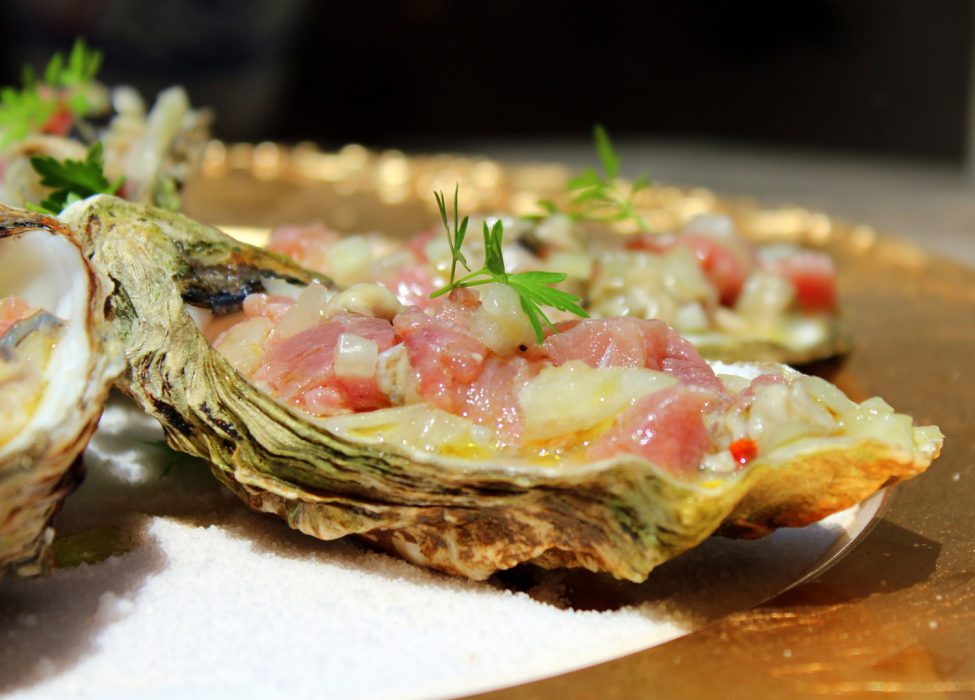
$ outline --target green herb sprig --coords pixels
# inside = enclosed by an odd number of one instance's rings
[[[102,61],[102,53],[88,48],[82,39],[76,39],[68,58],[58,52],[50,59],[40,79],[29,66],[24,68],[21,88],[5,87],[0,92],[0,150],[26,137],[29,133],[41,131],[59,109],[67,109],[76,119],[88,116],[90,109],[87,93],[96,76]]]
[[[538,202],[548,215],[562,213],[576,220],[611,222],[631,221],[643,232],[650,229],[635,205],[635,200],[638,193],[649,186],[650,180],[646,174],[640,174],[629,187],[622,187],[619,178],[620,160],[605,129],[597,123],[594,128],[594,139],[597,152],[602,168],[602,174],[589,167],[565,185],[570,202],[564,211],[548,199]]]
[[[54,189],[49,196],[40,202],[40,206],[28,205],[32,210],[58,215],[64,208],[72,203],[96,194],[115,194],[120,188],[125,180],[121,177],[110,183],[104,173],[103,148],[101,142],[96,142],[88,150],[84,161],[68,159],[59,161],[50,156],[36,155],[31,157],[30,161],[33,168],[41,177],[41,185]]]
[[[467,231],[468,216],[458,223],[458,187],[455,187],[453,229],[450,225],[444,194],[435,192],[436,198],[452,255],[450,279],[446,286],[432,293],[429,297],[434,298],[447,294],[455,289],[494,283],[506,284],[518,294],[520,303],[532,326],[538,343],[543,343],[545,338],[544,326],[555,327],[541,307],[546,306],[569,312],[584,318],[589,316],[579,304],[579,298],[564,291],[551,286],[566,279],[567,274],[547,271],[506,272],[502,251],[503,235],[503,224],[499,218],[491,227],[484,221],[483,232],[485,255],[484,267],[472,272],[461,250]],[[455,273],[458,262],[469,274],[457,279]]]

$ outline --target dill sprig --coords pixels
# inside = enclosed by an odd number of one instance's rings
[[[602,169],[601,173],[589,167],[566,183],[566,189],[570,199],[564,211],[548,199],[538,202],[548,215],[561,213],[575,220],[610,222],[631,221],[642,231],[650,230],[647,223],[636,207],[635,200],[638,193],[649,186],[650,181],[647,175],[642,173],[627,187],[619,178],[620,160],[605,129],[597,123],[594,128],[594,141]]]
[[[579,304],[579,298],[564,291],[551,286],[565,280],[567,275],[563,273],[543,271],[531,271],[508,273],[505,268],[502,249],[503,239],[503,223],[499,218],[490,227],[487,222],[483,222],[483,234],[485,257],[484,267],[472,272],[461,249],[466,235],[468,216],[458,223],[458,187],[455,187],[453,225],[451,229],[443,192],[434,193],[445,229],[452,256],[450,279],[447,285],[431,294],[431,298],[439,297],[455,289],[494,283],[506,284],[518,294],[521,307],[527,316],[533,329],[538,343],[543,343],[545,338],[544,327],[554,328],[554,324],[540,307],[547,306],[569,312],[581,317],[589,316]],[[457,279],[455,273],[458,262],[470,273]]]

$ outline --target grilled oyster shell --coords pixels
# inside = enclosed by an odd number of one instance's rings
[[[15,324],[0,337],[0,367],[8,370],[0,380],[0,414],[21,422],[15,435],[10,428],[0,443],[0,576],[7,572],[28,575],[39,573],[51,567],[47,547],[54,535],[50,522],[64,498],[80,480],[83,473],[80,456],[96,426],[113,379],[123,370],[121,347],[114,338],[104,312],[112,282],[90,266],[75,236],[54,219],[0,205],[0,296],[16,295],[41,311]],[[27,364],[41,375],[29,402],[21,405],[17,386],[23,386],[23,363]]]
[[[255,510],[276,513],[296,529],[326,540],[355,533],[393,549],[409,561],[477,579],[526,561],[549,567],[578,566],[635,581],[643,580],[656,565],[682,552],[722,527],[729,533],[756,536],[782,525],[803,525],[858,502],[879,487],[917,474],[936,456],[941,442],[937,429],[912,429],[913,443],[907,447],[875,438],[836,440],[813,450],[798,450],[787,463],[756,462],[732,480],[682,482],[642,459],[625,456],[598,462],[550,466],[514,462],[501,458],[476,461],[379,445],[354,430],[329,430],[323,422],[289,409],[242,378],[203,337],[187,310],[188,304],[223,308],[268,275],[306,283],[314,276],[286,260],[230,239],[216,230],[177,215],[102,196],[75,205],[62,216],[81,233],[92,262],[117,282],[111,302],[119,335],[125,343],[129,368],[119,385],[163,424],[170,445],[211,461],[214,474]],[[840,489],[820,490],[829,483],[841,484]]]

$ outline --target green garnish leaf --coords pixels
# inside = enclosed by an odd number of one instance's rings
[[[57,103],[43,98],[34,90],[27,90],[19,91],[10,87],[0,90],[0,139],[0,149],[5,148],[11,144],[21,140],[33,131],[39,131],[55,112],[57,108]]]
[[[605,182],[595,170],[588,168],[581,173],[569,181],[566,186],[569,191],[575,191],[583,189],[604,187]]]
[[[24,67],[22,74],[22,87],[18,89],[10,87],[0,89],[0,150],[24,138],[30,133],[43,131],[51,118],[61,109],[67,110],[74,118],[85,118],[90,112],[87,94],[101,65],[102,57],[100,52],[89,49],[82,39],[76,39],[68,58],[57,52],[47,64],[40,80],[29,66]]]
[[[452,254],[452,260],[449,285],[454,285],[456,267],[459,262],[466,270],[470,271],[467,261],[461,250],[466,234],[469,219],[465,216],[462,223],[458,226],[458,197],[459,184],[455,186],[454,201],[454,224],[452,232],[449,222],[443,192],[434,192]]]
[[[29,208],[45,213],[57,215],[69,204],[97,194],[115,194],[125,181],[121,177],[110,183],[104,174],[103,148],[101,142],[96,142],[88,150],[84,161],[68,159],[59,161],[50,156],[36,155],[31,157],[30,161],[33,168],[41,177],[41,185],[54,189],[49,196],[40,202],[39,206],[29,205]]]
[[[578,298],[560,289],[550,286],[564,280],[567,276],[563,273],[524,272],[508,275],[508,284],[517,290],[522,297],[564,311],[570,312],[581,317],[589,316],[578,303]],[[534,275],[551,275],[551,277],[543,278]]]
[[[649,227],[635,205],[635,196],[651,184],[647,174],[640,174],[628,188],[619,182],[620,160],[604,127],[596,124],[593,133],[596,149],[602,168],[602,174],[589,167],[566,183],[569,205],[562,213],[575,220],[600,221],[604,222],[631,221],[642,231],[648,231]],[[538,203],[549,216],[561,211],[548,201]]]
[[[480,270],[471,271],[460,249],[468,221],[466,216],[458,227],[458,211],[457,188],[455,188],[454,205],[454,227],[451,231],[443,193],[434,193],[446,231],[452,254],[451,276],[447,285],[431,294],[430,299],[447,294],[454,289],[497,283],[508,285],[518,294],[520,303],[532,326],[538,343],[543,343],[545,338],[545,327],[555,328],[541,307],[546,306],[569,312],[581,317],[589,317],[579,304],[579,298],[562,290],[551,286],[565,280],[567,276],[563,273],[544,271],[530,271],[515,273],[506,272],[502,249],[503,241],[503,223],[499,218],[490,227],[486,221],[483,225],[483,236],[485,252],[485,264]],[[456,280],[454,272],[458,262],[470,273]]]
[[[101,66],[103,55],[98,51],[88,49],[84,41],[80,38],[75,41],[66,67],[62,70],[53,71],[49,77],[47,70],[45,74],[45,81],[50,85],[62,87],[72,87],[86,85],[94,81]],[[54,58],[60,59],[60,54],[56,54]],[[51,67],[49,63],[49,71]]]
[[[602,125],[596,124],[594,128],[594,138],[597,151],[605,174],[608,179],[614,179],[618,176],[619,170],[619,159],[612,146],[608,133]]]
[[[499,218],[490,229],[485,221],[483,225],[483,230],[485,254],[485,269],[497,277],[502,278],[506,276],[506,271],[501,249],[503,234],[503,226],[502,222]]]

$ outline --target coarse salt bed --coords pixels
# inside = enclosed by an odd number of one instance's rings
[[[0,689],[17,698],[75,695],[81,697],[249,697],[271,693],[292,697],[409,698],[454,696],[519,683],[596,663],[673,639],[707,619],[758,603],[800,576],[845,532],[852,516],[844,513],[828,523],[751,542],[711,539],[700,548],[658,569],[646,584],[635,585],[572,572],[533,572],[521,587],[503,577],[491,583],[475,583],[422,570],[348,540],[322,543],[294,532],[276,520],[250,513],[214,481],[204,463],[176,455],[157,443],[159,437],[128,404],[114,400],[86,457],[91,472],[83,488],[69,500],[57,524],[63,541],[106,532],[124,554],[58,571],[48,579],[0,581]],[[616,600],[611,606],[585,604],[587,590],[601,601]]]

